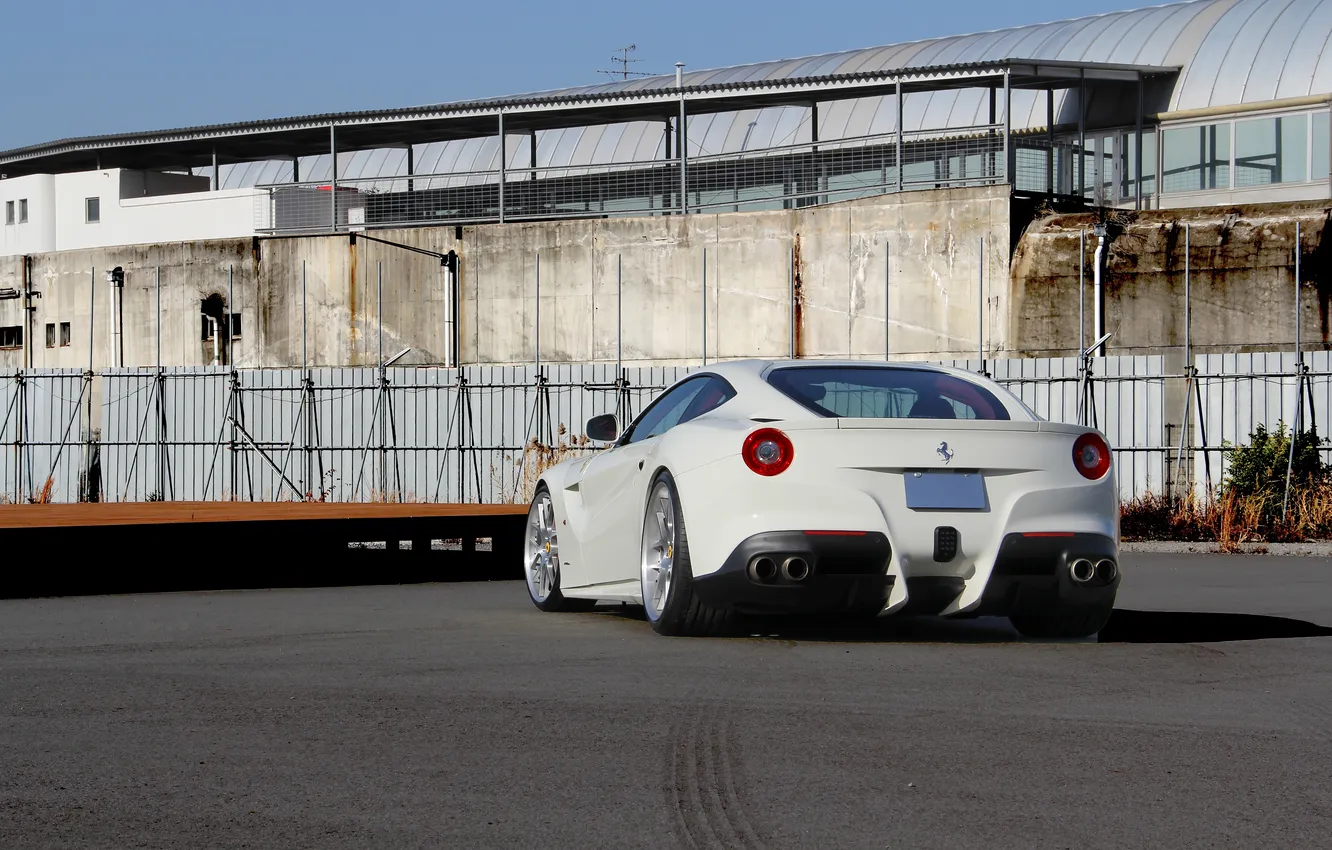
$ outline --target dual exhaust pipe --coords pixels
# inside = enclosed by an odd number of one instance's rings
[[[1069,564],[1070,577],[1079,585],[1100,584],[1108,584],[1114,581],[1118,573],[1117,564],[1109,558],[1101,559],[1094,563],[1086,558],[1077,558]]]
[[[799,582],[805,580],[811,573],[810,565],[803,557],[797,556],[788,557],[782,560],[779,567],[777,559],[766,556],[760,556],[751,561],[749,568],[750,578],[758,582],[767,583],[773,581],[780,575],[784,580],[792,582]]]

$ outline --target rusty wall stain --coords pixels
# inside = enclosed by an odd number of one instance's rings
[[[792,291],[793,357],[798,358],[803,356],[804,349],[803,334],[803,295],[802,282],[803,272],[801,235],[797,232],[794,237],[792,253]]]

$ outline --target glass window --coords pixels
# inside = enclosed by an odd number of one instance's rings
[[[46,348],[55,348],[55,323],[46,323],[45,328]]]
[[[1329,137],[1329,131],[1332,115],[1328,112],[1321,112],[1312,114],[1312,161],[1311,180],[1320,180],[1329,178],[1329,160],[1332,153],[1332,141]]]
[[[14,201],[7,201],[5,205],[5,221],[6,225],[11,225],[15,223],[15,205]]]
[[[20,348],[23,344],[23,328],[21,325],[0,327],[0,348]]]
[[[690,420],[720,406],[735,395],[735,391],[724,381],[714,376],[705,375],[687,380],[664,394],[645,410],[638,420],[625,435],[624,443],[633,443],[663,434],[671,428]]]
[[[231,313],[231,337],[236,338],[241,336],[241,313]]]
[[[1120,143],[1124,153],[1123,198],[1134,199],[1137,193],[1137,148],[1136,133],[1129,132],[1121,135]],[[1142,138],[1143,180],[1142,192],[1145,197],[1155,192],[1156,148],[1156,136],[1154,132],[1144,131]]]
[[[94,197],[92,198],[87,198],[85,202],[86,210],[86,221],[89,223],[95,223],[100,222],[100,198]]]
[[[823,416],[857,418],[909,418],[1006,420],[1011,418],[1006,408],[990,391],[968,380],[931,370],[887,366],[809,367],[775,368],[768,377],[769,383],[784,394]]]
[[[71,343],[71,322],[62,322],[60,325],[60,347],[68,347]]]
[[[1195,127],[1165,129],[1163,133],[1163,163],[1162,192],[1187,192],[1230,187],[1230,138],[1231,126],[1229,122]]]
[[[28,199],[20,199],[18,203],[18,221],[20,224],[28,222]]]
[[[1235,186],[1252,186],[1291,182],[1304,182],[1307,178],[1306,170],[1308,125],[1306,114],[1240,121],[1235,124]]]

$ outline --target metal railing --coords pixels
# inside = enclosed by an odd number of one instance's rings
[[[347,179],[324,181],[261,186],[256,203],[256,230],[273,233],[546,219],[679,214],[689,212],[789,209],[909,190],[1004,184],[1009,172],[1002,124],[959,129],[943,137],[936,131],[876,135],[787,145],[740,153],[687,157],[682,170],[679,159],[540,167]],[[1011,137],[1018,189],[1047,193],[1051,185],[1045,169],[1031,169],[1031,156],[1047,157],[1049,144],[1043,139],[1015,134]]]

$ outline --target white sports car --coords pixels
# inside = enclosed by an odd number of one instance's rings
[[[692,373],[663,392],[622,433],[613,414],[589,420],[587,437],[612,444],[601,452],[555,465],[540,477],[529,512],[524,555],[529,596],[542,611],[587,609],[599,600],[641,603],[654,630],[665,635],[721,634],[746,615],[846,612],[874,615],[1007,616],[1021,633],[1035,637],[1082,637],[1096,633],[1110,616],[1118,586],[1119,503],[1108,444],[1093,428],[1044,421],[1004,388],[980,375],[938,366],[865,362],[749,360],[723,363]]]

